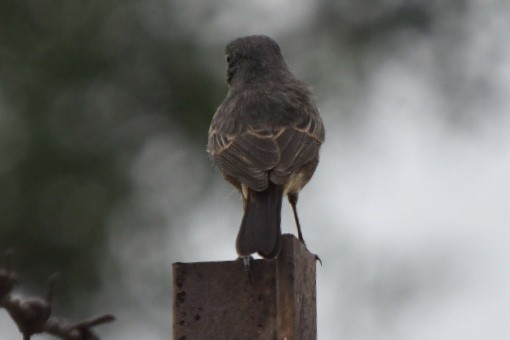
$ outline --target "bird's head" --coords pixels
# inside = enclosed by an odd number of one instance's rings
[[[259,80],[275,79],[282,74],[288,73],[286,64],[282,56],[280,48],[274,40],[264,35],[254,35],[235,39],[226,46],[226,54],[228,66],[227,71],[227,84],[231,85],[234,83],[247,83]]]

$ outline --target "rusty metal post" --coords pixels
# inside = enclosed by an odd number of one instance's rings
[[[315,277],[316,259],[293,235],[284,235],[281,253],[276,261],[256,260],[251,262],[250,279],[244,269],[242,261],[187,263],[173,263],[173,332],[174,340],[214,339],[262,339],[313,340],[317,338],[316,321],[316,288]]]

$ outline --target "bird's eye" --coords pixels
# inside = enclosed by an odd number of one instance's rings
[[[227,56],[227,62],[229,65],[232,61],[232,58],[229,54],[229,56]]]

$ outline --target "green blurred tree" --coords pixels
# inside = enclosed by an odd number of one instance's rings
[[[190,144],[203,148],[211,112],[220,100],[223,88],[216,78],[208,72],[196,57],[199,46],[174,23],[170,5],[162,1],[154,3],[169,14],[154,28],[179,33],[158,35],[146,26],[150,19],[145,16],[143,1],[94,0],[88,1],[39,1],[7,0],[0,3],[0,249],[17,248],[19,266],[26,277],[24,281],[38,286],[52,271],[64,272],[58,301],[76,302],[72,292],[93,293],[99,286],[98,262],[105,254],[106,219],[119,200],[129,194],[131,186],[123,168],[143,142],[155,132],[177,126],[188,135]]]

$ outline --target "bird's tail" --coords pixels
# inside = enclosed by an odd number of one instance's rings
[[[236,243],[237,252],[241,256],[248,256],[253,253],[258,252],[262,257],[271,259],[276,257],[279,254],[281,246],[281,231],[280,227],[283,190],[282,186],[270,183],[266,190],[259,192],[248,189],[248,192],[244,209],[244,213]]]

